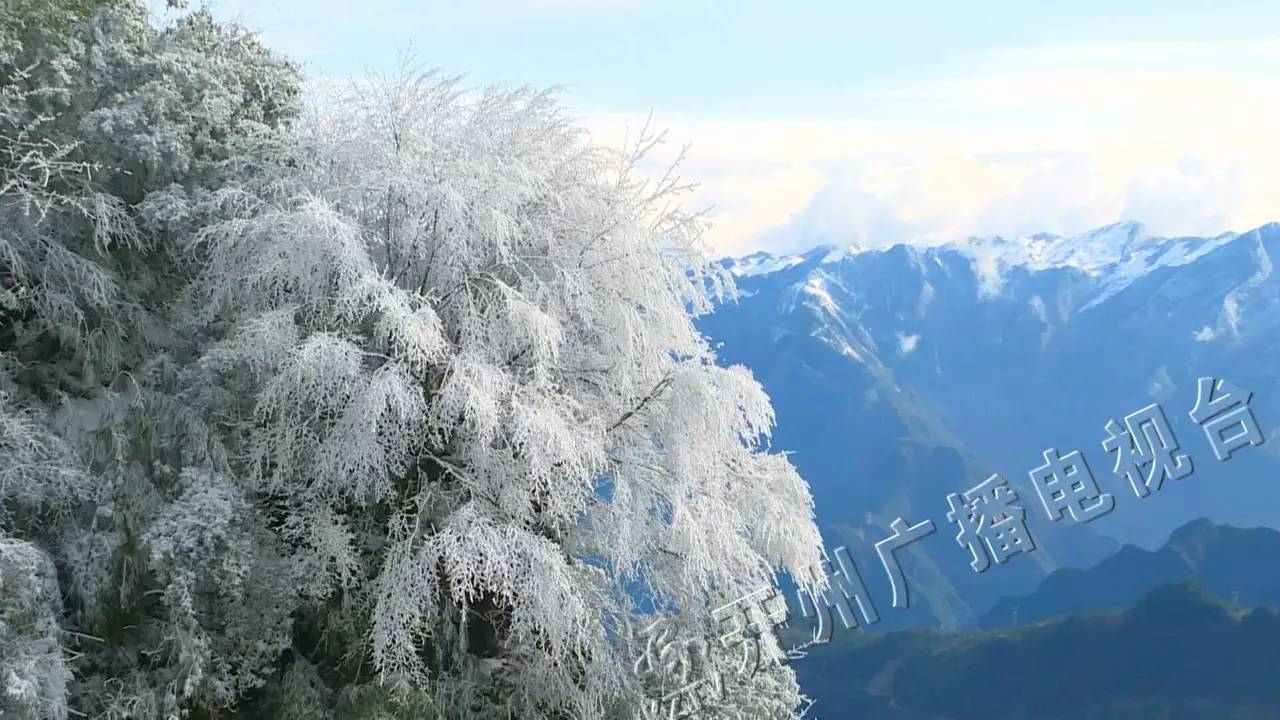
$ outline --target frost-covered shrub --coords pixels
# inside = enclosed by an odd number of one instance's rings
[[[33,545],[0,535],[0,717],[17,720],[61,720],[67,717],[66,688],[70,676],[59,642],[60,600],[53,562]]]

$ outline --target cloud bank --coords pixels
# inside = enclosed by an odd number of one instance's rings
[[[932,82],[856,98],[858,107],[873,108],[851,117],[809,121],[741,122],[685,117],[657,117],[675,141],[691,143],[683,175],[701,184],[693,203],[713,206],[710,242],[717,252],[733,255],[758,249],[793,250],[821,243],[885,246],[901,242],[933,244],[972,234],[1075,233],[1120,220],[1138,220],[1158,234],[1208,234],[1251,227],[1280,218],[1280,143],[1274,125],[1280,113],[1280,40],[1241,43],[1145,43],[1060,46],[998,51],[962,59]],[[625,115],[587,115],[588,125],[603,141],[615,141],[644,119]],[[850,106],[848,96],[832,99],[833,105]]]

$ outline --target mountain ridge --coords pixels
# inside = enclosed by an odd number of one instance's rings
[[[1158,586],[1191,580],[1218,596],[1249,605],[1280,604],[1280,579],[1256,571],[1260,565],[1280,558],[1280,533],[1270,528],[1243,528],[1216,524],[1202,517],[1175,530],[1162,548],[1153,551],[1126,544],[1114,555],[1087,569],[1060,569],[1049,575],[1033,594],[1003,598],[977,621],[980,627],[1003,627],[1020,623],[1031,623],[1073,613],[1117,610],[1131,606],[1144,594]]]
[[[874,636],[862,636],[815,648],[795,666],[807,693],[816,698],[815,714],[824,717],[874,717],[889,720],[965,720],[991,717],[995,707],[1000,717],[1069,720],[1089,718],[1274,718],[1280,711],[1280,694],[1276,694],[1277,670],[1269,660],[1280,637],[1280,614],[1275,606],[1244,607],[1214,596],[1192,581],[1155,587],[1129,609],[1069,616],[1019,628],[952,631],[906,630]]]
[[[717,346],[723,362],[749,366],[773,399],[779,423],[772,444],[788,452],[813,489],[819,520],[830,546],[848,545],[878,598],[877,560],[867,549],[886,534],[890,519],[934,520],[939,531],[900,553],[909,578],[923,586],[921,608],[882,614],[887,628],[904,617],[906,625],[959,627],[973,623],[1003,596],[1029,593],[1047,574],[1064,567],[1089,568],[1125,543],[1157,549],[1174,529],[1199,516],[1234,525],[1277,525],[1272,508],[1280,502],[1278,442],[1241,450],[1227,464],[1215,461],[1203,431],[1189,419],[1199,376],[1227,378],[1252,392],[1252,409],[1265,435],[1275,438],[1280,416],[1280,277],[1271,271],[1280,243],[1280,223],[1209,238],[1146,238],[1135,225],[1108,226],[1088,235],[1091,243],[1114,242],[1113,263],[1077,268],[1070,253],[1050,253],[1048,243],[1065,241],[1038,235],[1039,261],[1023,264],[1003,262],[996,291],[973,256],[945,246],[842,250],[823,245],[792,257],[755,253],[748,262],[724,261],[737,276],[739,295],[699,321],[701,329]],[[1016,488],[1038,551],[976,576],[946,519],[946,494],[964,490],[998,472]],[[1114,458],[1102,449],[1105,423],[1153,403],[1161,403],[1175,438],[1195,462],[1195,473],[1142,500],[1112,474]],[[1087,525],[1048,521],[1027,476],[1047,448],[1082,451],[1100,489],[1116,497],[1116,511]]]
[[[1068,266],[1090,271],[1097,271],[1140,255],[1146,256],[1190,242],[1199,245],[1209,243],[1215,246],[1253,232],[1280,225],[1280,221],[1268,222],[1243,232],[1227,231],[1211,236],[1150,234],[1139,221],[1121,221],[1072,235],[1061,235],[1044,232],[1027,235],[972,235],[938,244],[922,245],[901,242],[878,248],[859,243],[821,242],[799,252],[777,253],[759,249],[748,254],[722,257],[719,262],[726,263],[739,275],[761,275],[779,271],[791,265],[813,260],[828,263],[864,253],[885,253],[901,248],[920,251],[935,250],[950,250],[976,258],[994,249],[1003,251],[1001,259],[1006,267],[1029,266],[1039,270]],[[768,260],[778,261],[767,265]]]

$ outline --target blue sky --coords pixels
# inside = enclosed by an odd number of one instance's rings
[[[652,110],[657,125],[670,129],[673,144],[692,143],[684,174],[702,185],[691,203],[713,205],[710,241],[719,252],[741,252],[762,247],[785,250],[819,242],[883,245],[901,241],[932,243],[971,233],[1077,232],[1120,219],[1137,219],[1159,233],[1208,233],[1280,219],[1280,148],[1271,129],[1280,108],[1280,2],[990,2],[986,3],[732,2],[701,0],[481,0],[466,3],[314,0],[210,0],[214,14],[243,22],[320,77],[345,77],[394,68],[402,51],[478,85],[501,83],[563,86],[565,103],[602,142],[616,142]]]

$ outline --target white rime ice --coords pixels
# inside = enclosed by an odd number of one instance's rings
[[[715,641],[712,609],[817,562],[821,552],[808,488],[784,456],[768,447],[774,416],[767,396],[745,368],[720,366],[693,319],[733,292],[732,276],[704,259],[701,218],[679,207],[685,187],[674,174],[646,179],[636,167],[661,136],[642,133],[621,153],[597,147],[565,117],[552,94],[522,89],[476,89],[411,69],[301,101],[297,71],[243,32],[196,11],[156,30],[133,2],[23,2],[0,23],[0,353],[0,714],[6,717],[195,718],[644,717],[650,708],[633,668],[638,630],[663,617],[685,637]],[[711,651],[729,686],[705,717],[793,717],[801,701],[791,670],[775,665],[749,678],[732,673],[738,657]]]

